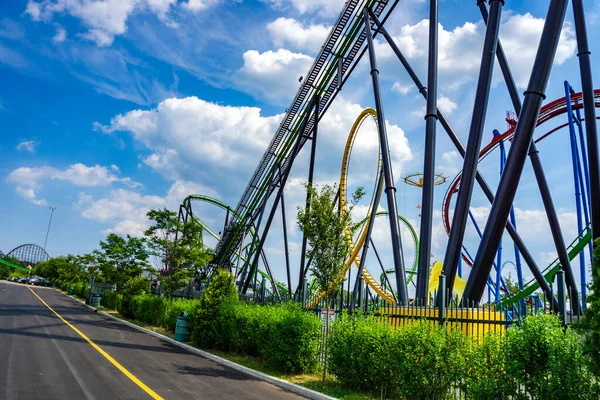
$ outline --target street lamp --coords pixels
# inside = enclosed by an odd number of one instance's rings
[[[52,219],[53,213],[57,208],[58,207],[53,206],[49,206],[49,208],[51,211],[47,232],[44,245],[44,251],[46,248],[46,246],[49,233]]]

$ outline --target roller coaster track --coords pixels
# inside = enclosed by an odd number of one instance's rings
[[[1,258],[0,259],[0,264],[7,266],[7,267],[15,269],[24,271],[25,272],[30,272],[27,268],[17,265],[11,263]]]
[[[187,210],[191,210],[191,202],[192,200],[205,202],[214,205],[231,213],[231,215],[235,215],[235,211],[225,203],[217,199],[205,195],[195,194],[194,195],[190,195],[184,199],[182,206]],[[188,213],[192,218],[193,222],[197,224],[211,236],[218,241],[222,238],[205,224],[192,212]],[[244,262],[247,262],[246,258],[242,256],[243,252],[250,246],[256,246],[256,242],[252,241],[243,248],[241,252],[237,250],[233,253]],[[286,291],[288,290],[286,285],[276,280],[274,282],[281,291]],[[257,270],[263,279],[264,278],[273,283],[269,275],[263,271]],[[250,227],[250,233],[253,233],[253,229]],[[236,268],[235,264],[232,268]]]
[[[546,105],[541,108],[536,127],[538,127],[552,119],[567,112],[566,99],[560,98]],[[442,205],[442,222],[448,235],[450,232],[450,207],[451,199],[458,190],[462,176],[462,171],[460,171],[451,183],[444,197]],[[489,155],[498,147],[501,141],[511,141],[514,134],[514,125],[502,134],[494,137],[493,140],[480,151],[479,163]],[[576,93],[571,96],[573,110],[583,109],[582,93]],[[553,129],[536,139],[535,142],[539,142],[566,125],[562,125]],[[596,109],[600,107],[600,89],[594,91],[595,105]],[[470,267],[472,264],[471,260],[463,254],[463,259]]]
[[[590,242],[592,237],[591,227],[589,224],[584,230],[570,245],[567,249],[568,251],[568,256],[571,261],[580,253],[581,253]],[[518,292],[511,297],[500,302],[500,307],[505,307],[516,303],[523,299],[525,299],[536,291],[539,287],[539,284],[533,279],[525,285],[523,289]],[[561,265],[559,259],[557,258],[542,272],[547,282],[552,282],[557,272],[561,269]]]
[[[537,122],[536,128],[556,117],[561,115],[567,113],[567,109],[566,98],[562,97],[549,103],[541,108]],[[460,171],[449,186],[444,198],[442,205],[442,215],[443,225],[448,235],[450,231],[450,205],[453,195],[458,192],[462,175],[462,171]],[[591,240],[591,230],[588,225],[571,244],[567,249],[569,258],[571,261],[580,253]],[[493,140],[480,151],[479,162],[488,156],[499,146],[500,142],[506,140],[511,141],[514,135],[515,126],[512,126],[500,135],[494,136]],[[539,285],[534,279],[528,283],[518,292],[512,294],[512,297],[504,299],[500,304],[503,306],[514,304],[520,300],[526,298],[533,293],[539,288]],[[561,266],[557,258],[542,272],[547,282],[551,282]],[[575,93],[570,96],[572,103],[572,110],[583,109],[582,93]],[[568,124],[563,124],[552,129],[534,140],[536,144],[550,135],[565,127]],[[600,89],[594,90],[595,107],[600,108]],[[462,257],[466,264],[472,267],[472,261],[463,252]]]
[[[365,7],[369,7],[378,18],[386,11],[384,22],[397,4],[398,0],[391,1],[383,0],[348,0],[308,73],[303,80],[300,88],[285,115],[240,199],[230,222],[224,230],[222,237],[215,249],[215,258],[217,265],[222,265],[230,259],[261,208],[280,182],[279,170],[281,166],[282,177],[287,174],[292,164],[294,143],[299,139],[301,149],[309,136],[316,122],[314,114],[309,111],[315,95],[319,97],[318,110],[321,119],[329,107],[343,84],[366,50],[365,44],[366,34],[362,12]],[[308,119],[304,132],[299,132],[307,116]]]
[[[344,227],[346,242],[350,255],[345,261],[343,268],[332,284],[342,281],[353,263],[360,269],[360,260],[358,253],[365,244],[369,227],[371,213],[378,208],[379,204],[377,193],[378,182],[382,169],[381,153],[379,152],[377,168],[374,186],[367,214],[354,228],[348,224]],[[375,109],[367,108],[358,116],[352,127],[347,139],[343,155],[339,184],[340,211],[343,215],[349,212],[347,200],[348,178],[348,171],[354,143],[361,126],[370,116],[377,126],[377,115]],[[370,273],[367,268],[362,268],[362,274],[366,284],[385,301],[393,305],[397,304],[393,295],[385,286],[384,278],[382,275],[382,283],[378,282]],[[416,270],[418,262],[418,238],[416,232],[410,223],[403,216],[398,216],[399,220],[410,230],[415,248],[415,259],[411,273]],[[323,291],[308,304],[309,308],[314,306],[325,296]],[[375,216],[389,215],[388,212],[376,212]],[[354,236],[359,228],[358,241],[354,243]],[[412,281],[413,274],[410,275],[408,282]],[[379,187],[379,195],[383,188]]]

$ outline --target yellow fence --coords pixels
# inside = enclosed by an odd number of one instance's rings
[[[447,308],[445,311],[444,325],[449,328],[455,327],[461,330],[467,335],[473,338],[482,338],[488,332],[504,333],[506,323],[505,316],[503,312],[479,308]],[[423,319],[430,321],[431,324],[439,324],[439,308],[429,307],[383,307],[378,310],[379,318],[381,322],[389,324],[395,328],[411,324]]]

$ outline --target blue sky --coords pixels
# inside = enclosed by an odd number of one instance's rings
[[[145,213],[149,208],[166,206],[175,210],[187,194],[198,193],[214,196],[234,207],[298,86],[298,77],[305,74],[345,1],[279,0],[247,1],[203,0],[63,0],[27,1],[7,0],[0,11],[0,155],[1,216],[0,249],[6,252],[22,243],[43,243],[51,205],[57,206],[48,245],[50,255],[90,252],[108,232],[140,234],[146,225]],[[465,144],[472,107],[484,29],[474,1],[448,0],[440,2],[440,58],[439,105]],[[388,48],[377,46],[396,180],[407,173],[421,170],[425,104]],[[333,105],[320,130],[316,180],[331,184],[339,178],[341,155],[350,126],[363,108],[374,104],[365,59]],[[501,37],[521,91],[526,86],[548,2],[508,1],[504,9]],[[566,129],[539,145],[569,244],[576,233],[570,161],[562,149],[569,144]],[[427,2],[417,0],[403,1],[386,26],[425,82],[426,72]],[[542,266],[554,257],[541,202],[530,170],[525,171],[515,204],[523,235]],[[579,89],[572,11],[570,7],[548,89],[548,101],[560,97],[565,78]],[[372,186],[376,152],[374,134],[368,125],[359,136],[350,173],[352,185]],[[491,129],[505,129],[505,111],[512,109],[497,67],[487,117],[485,143],[491,138]],[[288,226],[294,226],[295,207],[303,202],[300,182],[306,178],[306,154],[302,154],[295,166],[287,195]],[[451,178],[461,169],[461,161],[438,126],[438,170]],[[419,190],[398,183],[399,210],[418,227]],[[436,190],[433,258],[442,259],[446,236],[438,213],[447,185]],[[268,241],[278,278],[284,278],[278,220]],[[589,38],[598,35],[599,1],[587,1]],[[496,152],[480,166],[494,188],[497,183],[499,156]],[[218,231],[224,215],[205,205],[196,206],[202,217]],[[483,227],[489,205],[477,190],[472,204]],[[384,220],[375,226],[383,250],[389,245]],[[299,233],[291,232],[293,265],[297,265]],[[467,236],[470,249],[475,252],[477,241],[472,226]],[[593,54],[600,50],[596,41],[591,40]],[[413,250],[407,249],[408,264]],[[515,259],[509,252],[504,259]]]

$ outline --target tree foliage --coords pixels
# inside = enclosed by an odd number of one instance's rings
[[[36,266],[32,271],[32,275],[37,275],[54,282],[59,280],[69,284],[76,282],[86,282],[88,276],[86,266],[81,261],[81,257],[69,254],[70,255],[51,258],[36,265]]]
[[[151,225],[145,232],[150,254],[156,258],[158,266],[161,271],[161,284],[169,295],[174,291],[184,286],[193,275],[202,275],[207,264],[212,256],[212,251],[203,245],[200,227],[191,220],[187,222],[180,221],[176,213],[165,208],[156,210],[151,210],[146,214],[151,221]]]
[[[591,366],[596,376],[600,376],[600,239],[595,241],[594,246],[592,268],[592,282],[590,286],[591,291],[587,298],[587,306],[581,326],[586,332],[585,350],[591,359]]]
[[[337,278],[340,274],[345,260],[348,254],[348,248],[346,243],[345,230],[346,225],[352,226],[351,214],[353,209],[364,193],[362,187],[353,192],[351,204],[347,210],[338,210],[336,202],[337,185],[332,186],[324,185],[319,191],[307,183],[306,186],[310,198],[306,208],[298,207],[298,226],[305,236],[310,247],[306,256],[313,259],[311,271],[318,285],[324,292],[328,303],[336,291],[340,282]]]
[[[238,301],[238,296],[237,289],[234,282],[234,277],[228,270],[220,269],[213,276],[209,285],[202,295],[199,306],[192,317],[194,328],[193,335],[198,343],[206,347],[212,345],[215,341],[215,335],[218,335],[211,322],[216,318],[222,303],[230,301]]]
[[[117,284],[117,292],[120,292],[124,284],[127,280],[140,275],[144,268],[149,268],[148,259],[148,252],[145,246],[145,240],[128,235],[124,238],[110,232],[105,241],[100,241],[100,250],[96,252],[97,261],[105,281]]]
[[[4,279],[8,277],[15,272],[16,272],[20,275],[25,275],[24,271],[17,270],[7,266],[0,264],[0,279]],[[19,260],[15,257],[6,255],[2,258],[8,262],[15,265],[20,265],[20,264]]]

